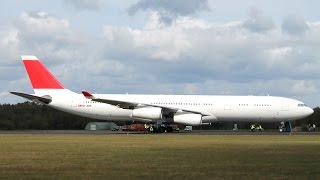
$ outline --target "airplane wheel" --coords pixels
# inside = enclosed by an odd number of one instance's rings
[[[173,132],[173,128],[170,126],[168,127],[167,128],[167,132]]]
[[[158,131],[160,133],[164,133],[165,131],[165,127],[160,127]]]

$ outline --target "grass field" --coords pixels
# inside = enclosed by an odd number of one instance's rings
[[[258,136],[244,135],[179,135],[175,134],[133,135],[70,135],[40,134],[16,135],[0,135],[0,179],[130,179],[258,179],[320,179],[320,136],[294,135],[290,136],[262,135]]]

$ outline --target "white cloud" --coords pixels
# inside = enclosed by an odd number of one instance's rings
[[[119,46],[116,50],[122,51],[126,51],[131,54],[138,54],[142,55],[151,59],[155,59],[168,61],[173,60],[177,60],[183,52],[187,51],[191,46],[187,39],[186,34],[182,33],[180,27],[166,27],[158,29],[153,27],[151,28],[150,24],[153,24],[153,26],[157,26],[155,22],[151,22],[143,29],[133,29],[125,27],[120,27],[104,26],[104,35],[108,44],[107,50],[108,52],[108,47],[113,46],[112,51],[114,50],[115,46]],[[133,52],[132,50],[136,50]]]
[[[291,47],[278,47],[276,48],[266,49],[265,52],[266,55],[268,60],[267,59],[266,65],[267,63],[269,67],[276,66],[283,66],[287,65],[288,61],[290,57],[294,53],[294,49]]]
[[[19,37],[23,42],[27,46],[39,46],[39,44],[52,44],[52,42],[57,42],[60,44],[64,42],[71,37],[71,31],[69,27],[69,22],[65,19],[58,19],[52,16],[45,12],[34,12],[30,13],[23,13],[20,17],[18,21]]]
[[[284,58],[292,53],[293,49],[290,47],[282,47],[278,48],[273,48],[269,50],[266,51],[270,54],[270,56],[271,58],[278,59]]]
[[[30,13],[24,13],[20,16],[21,20],[27,31],[37,33],[49,33],[64,32],[68,31],[69,23],[66,19],[62,19],[60,20],[50,16],[47,12],[32,12]]]
[[[8,62],[8,64],[12,64],[12,61],[7,61],[9,60],[15,56],[18,52],[20,41],[18,37],[18,30],[14,28],[13,28],[3,27],[5,28],[0,28],[0,62]]]
[[[80,60],[85,57],[81,53],[82,48],[86,48],[90,45],[86,45],[87,41],[86,37],[79,33],[81,32],[76,32],[70,27],[70,23],[67,19],[63,18],[58,18],[45,12],[31,12],[27,13],[25,12],[20,15],[16,20],[14,26],[17,32],[17,37],[19,44],[18,50],[19,52],[16,56],[16,60],[22,54],[33,54],[46,61],[52,59],[51,63],[55,64],[54,63],[70,61],[74,59]]]
[[[17,49],[19,43],[19,39],[17,38],[18,32],[16,29],[5,29],[7,30],[0,31],[0,37],[2,37],[0,43],[1,47],[4,48],[13,49]]]

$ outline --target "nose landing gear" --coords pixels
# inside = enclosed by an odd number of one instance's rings
[[[284,122],[280,122],[279,131],[280,132],[287,132],[291,133],[292,131],[291,121],[282,121]]]

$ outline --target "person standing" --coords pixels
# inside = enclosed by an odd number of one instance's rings
[[[256,125],[252,124],[250,130],[251,128],[251,132],[254,132],[255,126]]]
[[[316,132],[316,125],[314,123],[313,125],[312,128],[313,126],[313,131]]]

